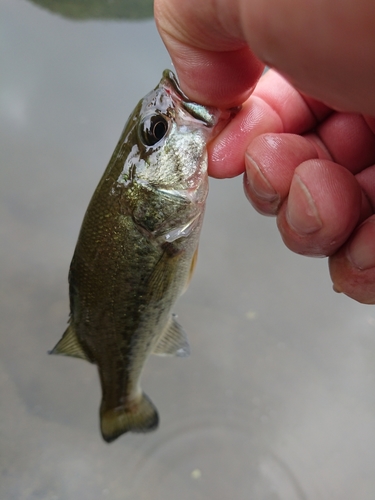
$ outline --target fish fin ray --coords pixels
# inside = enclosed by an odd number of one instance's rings
[[[163,333],[161,337],[155,347],[152,353],[159,355],[173,355],[181,357],[186,357],[190,355],[190,346],[185,332],[181,326],[177,321],[175,315],[172,315],[169,325]]]
[[[78,339],[74,329],[70,324],[59,341],[51,351],[49,351],[49,354],[53,354],[69,356],[78,358],[90,361],[90,360],[84,351]]]
[[[189,286],[196,267],[198,256],[198,247],[197,247],[192,258],[188,277],[184,288],[183,293],[186,291]]]
[[[141,433],[155,430],[158,426],[159,422],[159,418],[157,410],[155,406],[147,395],[143,393],[138,403],[133,406],[131,410],[127,410],[125,406],[121,406],[113,409],[101,410],[101,431],[103,439],[109,443],[113,441],[126,432],[134,432]]]
[[[177,264],[182,252],[177,250],[172,243],[164,243],[164,251],[152,272],[148,280],[147,287],[150,296],[154,300],[161,300],[170,286],[174,279]]]

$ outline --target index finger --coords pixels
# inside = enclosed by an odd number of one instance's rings
[[[255,138],[264,133],[281,133],[304,134],[308,132],[329,115],[333,111],[328,107],[313,99],[302,95],[279,74],[273,70],[269,70],[260,80],[255,90],[243,105],[242,109],[214,140],[209,145],[209,175],[219,178],[233,177],[243,173],[245,169],[245,153],[249,145]]]

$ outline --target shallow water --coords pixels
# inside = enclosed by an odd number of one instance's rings
[[[325,260],[312,260],[294,255],[284,248],[273,221],[256,214],[242,194],[242,180],[212,181],[197,269],[189,289],[175,309],[189,336],[193,354],[187,359],[152,358],[147,364],[142,384],[157,406],[162,420],[159,431],[146,435],[125,435],[110,446],[102,441],[98,430],[99,382],[95,367],[78,360],[46,355],[60,337],[68,319],[67,273],[82,218],[90,197],[106,165],[125,122],[135,103],[159,81],[163,69],[171,64],[152,22],[69,21],[22,0],[1,0],[0,7],[1,72],[0,81],[0,149],[1,153],[0,212],[0,322],[1,340],[0,363],[0,498],[6,500],[141,500],[146,499],[327,500],[374,500],[375,490],[375,310],[332,292]]]

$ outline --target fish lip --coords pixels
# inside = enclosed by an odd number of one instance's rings
[[[215,108],[209,108],[205,106],[192,101],[188,97],[182,90],[176,76],[172,71],[167,69],[163,73],[163,77],[161,83],[163,85],[167,88],[171,88],[174,92],[180,99],[182,107],[192,116],[196,119],[203,122],[206,126],[213,127],[217,122],[217,117],[216,119],[217,111]]]
[[[176,76],[171,70],[167,69],[163,71],[163,73],[161,82],[162,86],[163,84],[167,86],[172,87],[175,92],[179,95],[179,97],[185,101],[190,101],[186,94],[185,95],[180,86]]]
[[[224,110],[215,107],[202,105],[191,100],[188,97],[182,90],[180,86],[177,78],[171,70],[167,69],[163,71],[163,76],[160,84],[172,90],[180,99],[182,107],[194,118],[204,123],[207,127],[214,128],[219,122],[222,123],[222,128],[236,115],[241,108],[241,106]]]

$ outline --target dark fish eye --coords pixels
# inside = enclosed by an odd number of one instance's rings
[[[155,114],[143,121],[141,125],[141,136],[142,140],[146,146],[152,146],[158,143],[166,134],[168,130],[168,123],[165,117],[159,114]]]

